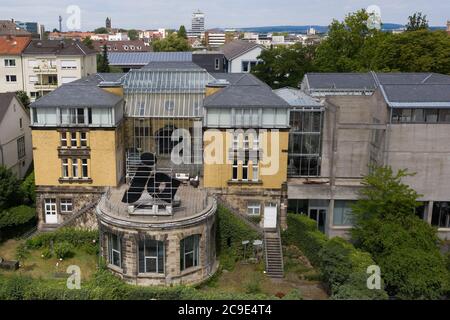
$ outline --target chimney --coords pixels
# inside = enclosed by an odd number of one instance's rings
[[[206,85],[205,96],[206,97],[214,94],[218,92],[224,88],[230,85],[230,84],[227,80],[223,79],[218,79],[211,82]]]

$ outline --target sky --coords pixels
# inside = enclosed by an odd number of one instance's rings
[[[368,0],[219,0],[110,0],[106,1],[92,0],[0,0],[0,20],[13,18],[18,21],[36,21],[45,25],[46,30],[51,30],[58,27],[58,15],[63,16],[63,31],[67,31],[66,22],[71,14],[65,12],[70,5],[76,5],[81,9],[80,29],[84,31],[92,30],[98,27],[104,26],[106,17],[112,17],[112,27],[130,29],[177,28],[183,24],[189,29],[190,25],[191,14],[199,9],[206,14],[206,28],[225,27],[233,28],[282,25],[328,25],[333,18],[342,20],[346,14],[371,5],[376,5],[380,7],[383,22],[405,24],[409,15],[419,11],[426,13],[431,26],[445,26],[450,17],[450,0]]]

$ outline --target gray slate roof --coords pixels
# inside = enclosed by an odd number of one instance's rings
[[[11,100],[17,95],[13,92],[9,92],[5,93],[0,93],[0,123],[5,115],[11,103]]]
[[[188,61],[192,61],[192,52],[109,52],[108,57],[110,65],[117,66],[144,66],[151,62],[167,62]]]
[[[308,107],[319,108],[323,106],[318,100],[313,98],[302,91],[298,89],[296,89],[289,87],[278,89],[273,92],[286,101],[290,106],[297,107]]]
[[[263,83],[251,74],[243,73],[245,74],[234,74],[227,79],[216,74],[213,76],[217,79],[223,79],[228,80],[230,84],[216,93],[205,98],[204,103],[204,107],[283,107],[288,108],[289,104],[275,94],[273,92],[270,87]]]
[[[154,61],[156,62],[151,62],[146,65],[141,69],[144,70],[150,70],[171,71],[180,71],[184,70],[188,71],[195,70],[202,70],[204,69],[194,63],[189,61],[168,62]]]
[[[450,84],[408,84],[400,84],[394,85],[388,84],[381,87],[388,104],[393,107],[450,107]]]
[[[93,78],[92,77],[90,82],[83,83],[76,81],[72,83],[65,84],[53,91],[43,96],[30,105],[34,108],[49,107],[112,107],[124,99],[117,95],[108,92],[98,87]]]
[[[224,53],[225,57],[229,60],[231,60],[257,47],[261,47],[261,46],[255,43],[253,43],[241,40],[235,40],[221,47],[221,51]]]
[[[60,41],[62,40],[32,40],[28,45],[23,52],[23,54],[44,54],[67,55],[80,55],[84,56],[87,55],[96,54],[96,52],[86,46],[82,43],[78,41],[68,40]]]

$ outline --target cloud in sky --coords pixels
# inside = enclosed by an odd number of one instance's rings
[[[306,25],[311,24],[328,25],[333,18],[342,19],[347,13],[376,4],[381,8],[383,22],[405,23],[409,15],[417,11],[421,11],[427,15],[431,25],[443,26],[450,17],[450,1],[434,0],[368,0],[322,0],[318,1],[304,0],[155,0],[111,0],[107,1],[91,0],[16,0],[12,2],[8,0],[0,0],[0,19],[8,19],[12,18],[22,21],[37,21],[45,25],[47,30],[58,28],[58,16],[69,17],[65,9],[71,5],[78,5],[81,10],[81,24],[82,30],[90,30],[103,25],[107,16],[112,17],[113,27],[147,29],[160,27],[175,28],[184,23],[189,29],[191,13],[199,9],[206,14],[206,22],[207,28],[220,27],[238,27],[280,25]]]

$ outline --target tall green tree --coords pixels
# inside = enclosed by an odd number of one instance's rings
[[[177,33],[178,37],[185,39],[189,38],[187,36],[187,34],[186,29],[184,25],[181,25]]]
[[[406,26],[406,30],[409,31],[415,31],[419,30],[428,29],[429,25],[428,23],[427,16],[422,14],[422,12],[417,12],[413,14],[414,15],[408,17],[408,22]]]
[[[30,103],[30,100],[26,92],[21,90],[16,92],[16,96],[19,100],[25,107],[29,107]]]
[[[130,40],[137,40],[139,37],[139,32],[137,30],[133,29],[129,30],[128,30],[127,34]]]
[[[187,40],[178,36],[176,33],[173,33],[164,39],[160,39],[156,40],[152,43],[153,49],[153,51],[158,52],[169,52],[184,51],[188,51],[192,50]]]
[[[300,44],[296,44],[288,47],[282,46],[262,51],[262,52],[259,58],[261,60],[259,64],[252,68],[252,73],[260,79],[275,89],[287,86],[298,87],[305,73],[314,71],[313,59],[316,48],[315,46],[303,46]]]
[[[108,57],[108,53],[106,45],[105,44],[102,48],[102,53],[97,55],[97,71],[100,72],[105,73],[109,73],[110,71],[110,69]]]
[[[376,167],[363,180],[364,187],[361,192],[361,197],[352,208],[354,226],[352,230],[352,239],[359,248],[370,253],[381,270],[381,274],[386,285],[386,290],[392,295],[405,299],[436,299],[441,297],[447,287],[449,274],[446,269],[444,257],[439,253],[437,232],[433,227],[415,215],[415,209],[421,204],[418,200],[420,195],[410,187],[401,181],[412,175],[405,170],[395,172],[389,167]]]
[[[372,37],[379,31],[368,28],[367,23],[369,16],[367,12],[363,9],[351,14],[347,15],[344,21],[333,20],[329,27],[328,37],[321,43],[317,49],[315,63],[318,71],[325,72],[346,72],[359,71],[361,64],[360,52],[366,41]]]
[[[21,198],[20,187],[20,183],[15,174],[9,169],[3,166],[0,166],[0,212],[5,209],[14,206],[18,204]]]

